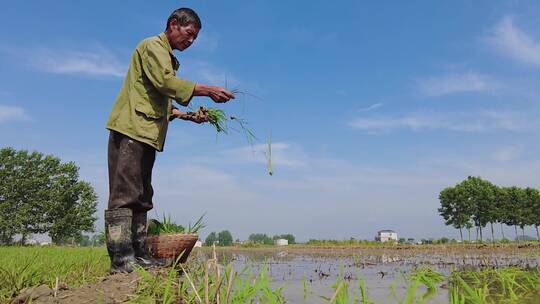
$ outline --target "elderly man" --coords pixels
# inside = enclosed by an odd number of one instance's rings
[[[110,132],[108,145],[109,195],[108,208],[105,212],[105,227],[108,251],[111,261],[111,273],[133,271],[133,266],[137,264],[145,268],[165,265],[162,261],[152,258],[146,248],[147,211],[153,208],[151,178],[156,151],[163,151],[169,121],[178,118],[199,123],[208,121],[207,113],[203,110],[193,113],[183,113],[171,104],[173,99],[182,106],[187,106],[193,96],[207,96],[217,103],[226,102],[234,98],[234,94],[222,87],[200,84],[176,77],[176,72],[179,68],[179,63],[172,50],[184,51],[195,41],[201,28],[201,22],[197,14],[189,8],[181,8],[174,11],[168,19],[165,32],[142,41],[134,51],[124,83],[111,112],[106,127]]]

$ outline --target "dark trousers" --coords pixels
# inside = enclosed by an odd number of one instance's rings
[[[152,200],[153,190],[151,183],[151,179],[152,171],[155,160],[156,150],[147,144],[137,141],[116,131],[110,131],[108,146],[109,193],[108,209],[125,208],[129,208],[135,211],[147,211],[153,208]]]

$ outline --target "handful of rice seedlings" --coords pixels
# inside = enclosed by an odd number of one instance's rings
[[[207,111],[208,118],[208,122],[215,127],[218,133],[221,132],[227,133],[227,127],[226,123],[228,119],[223,110],[215,108],[208,108]]]

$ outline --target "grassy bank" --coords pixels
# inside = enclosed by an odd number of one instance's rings
[[[16,295],[24,288],[45,284],[52,288],[57,284],[64,284],[70,287],[80,286],[94,281],[107,275],[109,266],[109,260],[105,247],[72,247],[22,247],[14,246],[12,247],[0,247],[0,300],[6,300]]]

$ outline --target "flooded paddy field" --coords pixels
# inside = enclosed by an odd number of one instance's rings
[[[231,263],[238,272],[246,267],[255,273],[266,267],[274,289],[282,287],[282,293],[288,303],[328,303],[334,294],[339,281],[346,282],[350,299],[362,297],[361,284],[364,284],[369,300],[375,303],[403,303],[411,286],[410,277],[416,270],[429,268],[441,274],[446,278],[437,285],[437,290],[428,294],[425,286],[418,286],[417,293],[421,295],[427,295],[425,303],[449,303],[448,277],[455,271],[477,271],[483,269],[501,269],[512,267],[523,269],[537,269],[540,264],[540,247],[536,244],[523,245],[494,246],[490,245],[472,246],[453,246],[402,246],[374,248],[336,247],[313,247],[299,246],[256,248],[216,248],[217,259],[224,265]],[[196,251],[196,256],[203,259],[209,258],[212,253],[211,248],[203,248]]]

